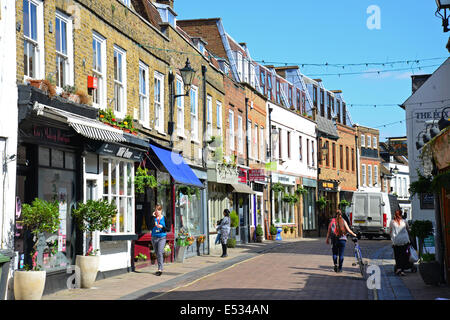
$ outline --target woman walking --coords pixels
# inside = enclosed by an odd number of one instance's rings
[[[230,219],[229,214],[230,216],[230,211],[226,208],[223,213],[224,217],[221,221],[217,228],[218,232],[220,232],[220,240],[222,247],[222,256],[220,257],[227,257],[227,241],[229,236],[230,230]]]
[[[158,269],[155,275],[159,276],[162,274],[164,257],[163,258],[164,249],[166,242],[166,232],[170,230],[166,225],[165,217],[163,216],[162,209],[162,205],[157,205],[153,214],[150,225],[150,229],[152,230],[152,240],[151,238],[153,248],[155,251],[157,259]]]
[[[342,216],[342,212],[338,209],[336,212],[335,217],[331,220],[329,225],[326,239],[326,243],[329,244],[331,237],[332,247],[332,254],[334,265],[334,272],[342,272],[342,268],[344,259],[344,252],[346,244],[347,238],[347,233],[351,234],[352,236],[356,237],[356,235],[349,227],[347,223]]]
[[[391,220],[389,228],[390,232],[390,236],[393,244],[394,256],[396,264],[395,267],[395,274],[405,276],[404,270],[409,269],[412,267],[409,261],[409,256],[407,250],[410,242],[409,235],[409,227],[406,221],[403,219],[401,210],[396,210],[395,215],[393,220]]]

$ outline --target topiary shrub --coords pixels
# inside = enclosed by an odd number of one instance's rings
[[[239,224],[239,217],[236,211],[234,209],[232,212],[231,210],[230,217],[230,227],[233,228],[237,227]]]

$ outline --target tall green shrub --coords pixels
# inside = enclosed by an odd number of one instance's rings
[[[239,226],[239,217],[236,211],[234,210],[232,210],[230,214],[230,227],[234,228],[235,227]]]

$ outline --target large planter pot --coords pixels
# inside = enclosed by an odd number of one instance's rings
[[[262,236],[256,236],[256,242],[261,243],[263,242],[264,237]]]
[[[96,280],[97,273],[99,268],[100,256],[86,256],[76,255],[76,265],[80,268],[80,272],[81,288],[91,288]]]
[[[185,252],[187,248],[186,246],[181,246],[177,248],[176,257],[176,262],[180,262],[183,263],[185,258]]]
[[[15,271],[14,274],[14,294],[15,300],[40,300],[42,297],[45,285],[46,275],[46,271]]]
[[[440,279],[440,266],[438,262],[436,261],[433,261],[429,262],[425,262],[419,263],[419,272],[425,284],[432,285],[436,285],[439,283]]]

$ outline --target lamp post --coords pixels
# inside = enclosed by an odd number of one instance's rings
[[[450,0],[436,0],[437,8],[435,15],[438,16],[438,15],[441,17],[442,21],[443,30],[444,32],[448,32],[450,29],[448,28],[449,24],[449,17],[447,14],[447,9],[450,9]],[[439,12],[443,9],[444,11],[444,15],[443,15]]]
[[[170,147],[173,148],[174,119],[174,108],[177,98],[184,96],[188,96],[191,85],[196,71],[191,67],[190,62],[188,57],[184,68],[180,69],[180,73],[183,81],[185,93],[183,94],[176,94],[174,85],[175,81],[175,75],[172,73],[170,73],[169,77],[171,97],[170,106],[170,120],[168,124],[168,133],[170,137]]]
[[[441,117],[439,121],[438,122],[439,130],[443,130],[444,129],[450,125],[450,121],[445,118],[444,116],[444,112],[446,109],[450,109],[450,105],[449,107],[444,108],[441,113]]]

